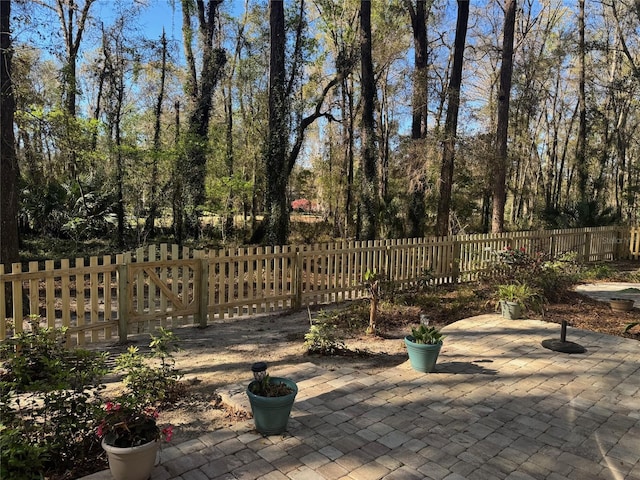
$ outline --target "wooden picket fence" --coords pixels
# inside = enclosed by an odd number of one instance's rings
[[[351,241],[301,246],[249,247],[204,251],[165,245],[153,245],[123,254],[40,262],[17,263],[6,269],[0,264],[0,341],[22,332],[33,318],[50,327],[66,327],[69,345],[80,345],[114,339],[125,341],[130,334],[150,332],[159,327],[172,328],[193,324],[201,326],[238,317],[300,309],[306,306],[334,303],[361,298],[366,294],[363,281],[366,270],[377,271],[398,290],[411,288],[424,281],[434,284],[456,283],[473,280],[496,259],[495,254],[505,248],[522,249],[529,253],[541,252],[553,258],[563,253],[574,252],[584,261],[631,259],[640,260],[640,228],[599,227],[593,228],[527,232],[515,232],[359,242]]]

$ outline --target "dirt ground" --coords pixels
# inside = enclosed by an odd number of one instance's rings
[[[247,383],[252,379],[251,364],[257,361],[267,361],[271,375],[276,375],[280,367],[306,362],[312,362],[326,369],[339,369],[344,366],[361,368],[373,372],[403,363],[408,359],[402,339],[418,321],[420,311],[416,306],[383,311],[378,321],[381,334],[374,336],[358,333],[358,329],[343,338],[350,353],[332,357],[306,354],[303,337],[309,328],[309,317],[316,319],[318,311],[304,311],[291,314],[214,322],[204,329],[186,327],[173,331],[181,340],[181,351],[175,355],[177,369],[182,372],[184,381],[189,387],[181,400],[161,413],[160,423],[174,425],[174,442],[179,443],[195,438],[206,432],[227,426],[247,418],[246,412],[235,412],[223,405],[217,392],[228,384]],[[640,340],[640,328],[636,327],[630,333],[622,334],[625,324],[640,320],[640,309],[627,313],[613,313],[605,302],[598,302],[578,293],[570,293],[564,303],[548,305],[542,320],[559,323],[565,318],[574,327]],[[492,312],[493,306],[480,302],[447,315],[446,297],[452,295],[452,291],[442,291],[442,307],[428,312],[433,324],[442,326],[460,319]],[[133,340],[142,350],[148,344],[149,336],[142,336]],[[113,345],[108,350],[114,355],[124,350],[127,346]],[[366,305],[358,311],[366,313]],[[345,306],[328,310],[333,312]]]

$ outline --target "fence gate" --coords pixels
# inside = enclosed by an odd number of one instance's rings
[[[196,259],[182,259],[140,263],[131,263],[127,265],[128,294],[127,321],[131,332],[131,324],[137,324],[137,328],[133,333],[144,331],[152,331],[156,326],[170,327],[183,325],[188,322],[188,317],[197,314],[199,309],[201,262]]]

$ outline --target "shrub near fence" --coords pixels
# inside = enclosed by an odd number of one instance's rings
[[[412,287],[426,278],[433,284],[457,283],[472,280],[495,259],[494,253],[508,246],[530,252],[542,252],[552,257],[568,252],[576,252],[583,261],[626,259],[640,259],[640,228],[598,227],[580,229],[386,240],[362,242],[350,241],[301,246],[251,247],[204,251],[165,245],[151,246],[123,254],[39,263],[15,264],[7,269],[0,265],[0,334],[0,341],[22,331],[29,315],[41,315],[49,327],[66,327],[68,344],[78,345],[116,338],[123,341],[131,334],[151,331],[160,326],[168,328],[192,324],[204,326],[210,321],[297,309],[305,306],[338,302],[360,298],[366,294],[362,284],[366,270],[378,271],[399,290]]]

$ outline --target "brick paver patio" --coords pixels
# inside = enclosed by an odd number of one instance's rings
[[[300,388],[286,435],[265,438],[255,432],[251,421],[209,433],[197,439],[161,450],[161,463],[154,471],[152,480],[207,480],[220,479],[317,480],[507,479],[512,480],[542,479],[555,480],[619,479],[640,480],[640,341],[569,329],[567,339],[585,346],[587,353],[572,355],[550,351],[539,345],[543,339],[560,337],[560,326],[535,320],[505,320],[496,315],[483,315],[454,323],[444,329],[446,339],[434,374],[414,373],[407,362],[376,375],[347,368],[327,372],[309,363],[271,373],[296,379]],[[229,388],[229,400],[248,406],[243,385]],[[110,479],[107,470],[84,478],[94,480]]]

